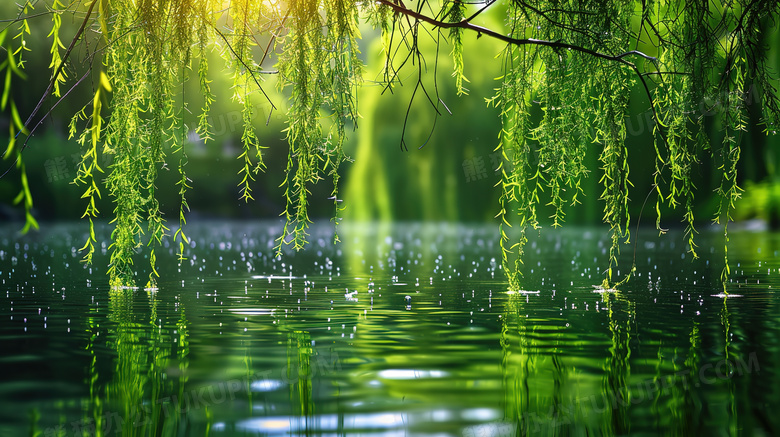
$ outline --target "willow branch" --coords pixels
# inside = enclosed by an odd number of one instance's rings
[[[622,63],[629,66],[634,65],[623,58],[633,55],[639,56],[656,64],[657,59],[642,52],[637,50],[628,51],[615,55],[611,55],[603,53],[580,46],[570,44],[560,41],[552,41],[529,38],[518,39],[497,32],[485,27],[473,24],[466,20],[455,22],[444,22],[417,12],[389,0],[377,0],[377,2],[392,8],[395,12],[427,23],[440,28],[460,28],[476,32],[481,35],[486,35],[492,38],[514,45],[533,45],[572,50],[586,54],[598,58]]]
[[[86,15],[82,22],[80,27],[63,56],[59,66],[53,75],[45,92],[32,112],[24,124],[24,127],[27,128],[46,100],[52,91],[70,56],[72,51],[77,43],[81,38],[86,28],[95,6],[99,0],[93,0],[89,7]]]
[[[256,76],[254,70],[250,66],[246,64],[245,60],[235,51],[227,38],[216,26],[212,26],[213,30],[221,37],[231,52],[238,61],[243,65],[247,72],[255,83],[266,99],[271,106],[273,110],[277,109],[270,97],[265,91]]]
[[[463,20],[465,22],[470,22],[472,21],[477,17],[484,12],[496,2],[498,0],[492,0],[487,2],[484,6],[468,17]]]
[[[43,12],[35,14],[22,16],[21,13],[17,18],[5,19],[0,20],[0,23],[10,23],[10,25],[25,20],[53,14],[57,11],[46,11],[48,12]]]
[[[473,31],[507,43],[513,45],[532,45],[571,50],[609,61],[617,62],[631,68],[638,77],[649,100],[654,120],[657,124],[662,125],[655,107],[653,98],[644,76],[637,65],[623,58],[635,55],[650,61],[658,68],[658,59],[637,50],[631,50],[615,55],[606,54],[580,46],[566,43],[559,40],[552,41],[529,38],[514,38],[484,27],[473,24],[468,19],[457,22],[444,22],[407,8],[401,2],[395,3],[389,0],[376,0],[377,2],[392,8],[395,12],[432,25],[439,28],[458,28]],[[668,142],[663,132],[659,130],[662,139],[668,147]]]
[[[40,110],[44,103],[51,93],[74,48],[83,35],[95,6],[99,0],[93,0],[80,27],[63,56],[59,66],[53,75],[45,92],[34,109],[25,122],[23,126],[16,135],[16,138],[27,129],[36,115]],[[20,149],[20,153],[26,149],[27,144],[35,130],[46,118],[45,116],[28,135],[24,143]],[[19,159],[19,155],[17,155],[13,163],[0,177],[1,178],[5,176],[15,166]],[[66,95],[70,92],[73,88],[70,89]],[[76,84],[81,84],[81,80]],[[51,109],[47,115],[51,114]],[[63,96],[60,101],[66,97]]]

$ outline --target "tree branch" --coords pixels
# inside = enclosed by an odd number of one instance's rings
[[[389,0],[377,0],[377,2],[392,8],[395,12],[427,23],[440,28],[460,28],[476,32],[513,45],[532,45],[545,46],[554,48],[567,49],[590,55],[594,57],[622,63],[631,66],[634,65],[622,58],[632,55],[637,55],[650,61],[657,65],[657,59],[642,52],[637,50],[633,50],[621,53],[617,55],[611,55],[603,53],[580,46],[570,44],[560,41],[551,41],[529,38],[519,39],[508,36],[487,28],[473,24],[466,20],[453,23],[445,22],[430,17],[407,8],[400,4],[395,3]]]
[[[273,111],[277,109],[270,97],[265,91],[261,85],[254,72],[252,68],[248,65],[246,63],[244,59],[236,53],[226,36],[215,26],[212,27],[216,34],[220,36],[236,59],[243,65],[247,72],[255,83],[266,99],[271,106]]]
[[[67,63],[74,48],[84,33],[95,6],[99,0],[93,0],[88,9],[87,13],[80,26],[76,34],[73,38],[62,58],[60,64],[53,75],[46,90],[34,109],[28,117],[23,126],[16,135],[17,138],[30,126],[34,118],[40,110],[46,100],[50,95],[59,76]],[[0,177],[1,178],[8,174],[11,169],[15,166],[19,159],[20,154],[27,148],[27,144],[31,137],[35,129],[28,134],[13,163]],[[36,129],[46,118],[45,116],[36,126]],[[81,80],[76,84],[81,84]],[[51,114],[51,109],[47,115]],[[60,101],[66,97],[63,96]]]

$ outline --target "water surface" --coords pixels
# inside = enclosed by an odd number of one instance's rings
[[[777,435],[780,431],[780,378],[776,364],[780,360],[779,235],[765,232],[733,232],[729,251],[733,276],[727,290],[742,297],[720,298],[723,235],[704,232],[699,241],[701,259],[691,260],[680,235],[641,230],[636,244],[623,247],[621,275],[635,262],[638,272],[619,292],[598,292],[607,262],[608,235],[603,228],[546,229],[531,238],[526,250],[522,293],[509,294],[501,266],[497,229],[490,225],[405,224],[340,226],[341,244],[332,245],[333,230],[328,223],[311,227],[311,247],[275,260],[272,248],[280,229],[275,223],[203,222],[187,228],[194,243],[179,266],[172,247],[161,257],[158,290],[110,290],[105,273],[108,260],[105,243],[91,268],[82,266],[77,249],[86,237],[85,224],[52,224],[39,234],[22,237],[7,225],[0,236],[0,435],[106,436],[359,435],[513,436],[526,435]],[[136,262],[141,285],[149,271],[141,255]]]

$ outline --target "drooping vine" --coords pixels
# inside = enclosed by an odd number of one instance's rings
[[[291,91],[286,134],[289,147],[286,175],[283,183],[286,205],[283,214],[285,221],[283,232],[277,240],[276,251],[279,256],[284,245],[292,245],[295,250],[303,248],[307,241],[309,220],[308,214],[309,186],[321,180],[323,172],[329,174],[334,184],[331,198],[335,205],[334,219],[337,224],[340,208],[338,195],[339,167],[344,160],[343,144],[346,137],[346,122],[357,121],[356,87],[362,79],[362,68],[357,41],[360,36],[357,26],[358,10],[355,1],[341,0],[323,2],[308,0],[294,0],[289,3],[289,26],[283,42],[288,49],[283,52],[279,59],[280,87]],[[326,135],[321,112],[324,106],[329,106],[333,116],[334,132]],[[320,11],[325,11],[326,19],[322,18]]]
[[[359,55],[358,39],[361,37],[359,27],[359,12],[355,2],[347,0],[325,1],[328,31],[326,42],[326,47],[330,48],[328,64],[330,68],[325,71],[331,86],[326,98],[326,104],[331,109],[335,130],[328,138],[325,144],[325,168],[332,180],[333,188],[330,194],[334,204],[334,213],[333,222],[337,227],[341,219],[340,213],[343,209],[339,195],[340,165],[347,159],[343,150],[347,135],[347,123],[351,122],[357,128],[358,116],[357,93],[363,74],[363,63]],[[339,241],[338,232],[334,232],[334,241]]]
[[[143,190],[145,155],[142,149],[148,136],[147,123],[140,117],[145,108],[142,97],[145,93],[146,68],[144,44],[146,37],[143,33],[129,31],[135,24],[136,7],[125,3],[112,4],[112,10],[115,15],[113,30],[109,36],[113,44],[107,54],[107,72],[113,83],[113,93],[111,97],[111,113],[107,127],[104,152],[112,155],[111,171],[106,179],[106,185],[115,205],[109,271],[114,286],[122,286],[134,283],[133,256],[141,244],[142,229],[141,225],[143,205],[145,200]]]
[[[241,107],[242,126],[243,130],[241,138],[242,152],[237,159],[242,160],[242,166],[239,172],[241,179],[239,183],[240,191],[240,199],[246,202],[253,200],[251,183],[255,181],[255,175],[264,169],[265,165],[262,156],[262,149],[257,136],[253,122],[254,111],[252,99],[254,81],[258,79],[253,70],[251,51],[254,45],[250,20],[259,13],[260,3],[245,0],[234,2],[231,12],[231,17],[233,29],[232,42],[228,39],[224,38],[227,48],[225,52],[231,64],[234,90],[233,98]]]
[[[600,198],[604,203],[604,214],[603,219],[610,227],[612,243],[609,250],[609,265],[602,286],[607,289],[614,285],[613,272],[617,265],[621,242],[624,238],[628,244],[629,234],[629,177],[628,150],[625,146],[626,130],[624,120],[626,116],[630,89],[630,79],[625,71],[612,68],[601,77],[601,84],[610,97],[601,102],[599,110],[603,115],[596,128],[596,139],[604,145],[599,159],[603,173],[600,180],[603,186],[603,191]]]
[[[87,118],[84,107],[72,118],[69,129],[69,138],[79,135],[77,140],[83,151],[74,183],[80,185],[86,185],[82,198],[87,202],[82,218],[86,218],[89,223],[89,236],[80,251],[85,252],[84,259],[87,263],[91,263],[95,248],[96,241],[94,220],[99,217],[99,211],[96,202],[101,196],[101,192],[96,175],[106,172],[99,166],[99,147],[103,130],[104,120],[102,114],[103,101],[105,94],[112,92],[112,87],[105,73],[101,72],[92,103],[92,113],[91,118]],[[89,120],[89,125],[82,133],[78,134],[78,122]]]
[[[502,54],[504,75],[498,94],[492,101],[501,111],[502,128],[499,137],[500,142],[497,150],[501,151],[503,160],[500,170],[502,175],[498,214],[501,238],[502,260],[507,272],[510,290],[519,290],[524,246],[527,241],[526,232],[528,228],[535,229],[539,227],[536,212],[540,176],[538,168],[533,169],[533,157],[528,138],[530,123],[530,103],[534,60],[532,54],[513,45],[508,45]],[[509,7],[509,22],[513,25],[511,35],[516,38],[522,37],[527,23],[521,16],[521,11],[515,7]],[[513,214],[518,215],[519,237],[510,236],[509,231],[515,221]]]
[[[324,91],[327,87],[324,62],[327,58],[324,43],[325,39],[318,1],[294,0],[289,3],[290,19],[289,32],[285,37],[285,45],[291,47],[283,53],[279,63],[281,86],[290,86],[291,94],[286,135],[289,146],[287,169],[284,183],[286,204],[284,213],[285,225],[277,244],[277,254],[281,255],[282,247],[286,244],[292,244],[295,249],[302,249],[307,240],[309,221],[308,217],[309,185],[317,182],[320,178],[318,162],[325,147],[320,118],[320,110],[324,102]]]
[[[468,90],[464,86],[464,82],[469,82],[464,73],[465,66],[464,62],[463,41],[463,29],[456,27],[452,27],[449,32],[450,42],[452,46],[451,54],[453,59],[454,70],[452,74],[455,79],[455,85],[458,95],[468,94]],[[444,10],[446,21],[453,23],[461,22],[465,18],[464,14],[466,9],[465,3],[461,0],[452,0],[444,2]]]

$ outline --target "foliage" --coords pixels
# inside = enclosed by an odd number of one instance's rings
[[[23,80],[27,77],[24,69],[26,46],[26,35],[30,35],[30,28],[26,16],[33,7],[28,3],[22,6],[14,26],[10,25],[0,30],[0,46],[5,52],[6,58],[0,66],[0,73],[4,73],[3,91],[0,100],[0,111],[9,111],[11,120],[9,124],[9,141],[3,156],[3,161],[14,157],[15,165],[19,172],[22,188],[18,195],[13,200],[14,204],[23,204],[25,211],[26,222],[22,232],[27,232],[32,228],[38,229],[39,225],[32,214],[33,202],[29,186],[25,165],[21,155],[23,148],[17,144],[17,138],[19,134],[29,135],[28,123],[23,123],[18,110],[16,103],[11,95],[14,79]],[[57,21],[51,33],[56,37]],[[7,169],[4,174],[8,173]]]
[[[403,150],[413,101],[427,101],[438,115],[448,110],[440,96],[436,77],[440,46],[449,43],[457,94],[468,94],[463,39],[470,34],[506,43],[499,57],[502,70],[495,95],[486,100],[499,109],[502,126],[496,150],[502,154],[499,211],[503,257],[511,288],[519,288],[525,232],[539,227],[538,211],[551,207],[553,227],[564,224],[568,205],[582,202],[582,181],[594,170],[602,187],[603,219],[613,235],[603,287],[619,282],[615,271],[622,242],[630,241],[629,197],[631,186],[626,130],[629,102],[639,91],[652,111],[655,152],[654,192],[660,232],[662,206],[684,210],[688,249],[696,256],[693,171],[705,157],[712,160],[721,181],[717,193],[722,201],[713,220],[723,224],[727,244],[728,223],[741,192],[737,170],[749,104],[760,103],[765,131],[774,133],[780,120],[780,104],[763,37],[780,15],[780,4],[770,0],[741,0],[719,4],[690,0],[664,1],[520,0],[467,2],[461,0],[369,1],[335,0],[232,0],[84,0],[67,4],[53,0],[44,14],[34,14],[28,1],[0,32],[0,44],[5,50],[5,86],[0,107],[11,113],[10,138],[5,157],[15,159],[24,188],[15,201],[25,203],[27,228],[36,226],[18,136],[30,136],[40,124],[39,108],[52,96],[61,99],[92,77],[94,99],[75,114],[69,129],[84,150],[76,182],[83,187],[91,233],[83,248],[88,263],[94,251],[93,219],[100,215],[94,203],[104,189],[114,201],[110,272],[115,286],[133,283],[133,256],[146,243],[152,267],[148,287],[156,283],[155,252],[169,231],[156,196],[158,175],[168,153],[178,154],[179,222],[173,237],[182,259],[189,240],[184,232],[189,184],[182,116],[191,109],[184,104],[183,85],[195,75],[203,99],[197,131],[203,140],[212,139],[208,113],[215,99],[208,81],[208,53],[218,51],[233,79],[233,99],[243,107],[239,180],[240,200],[250,201],[256,175],[265,168],[263,149],[252,121],[253,99],[269,99],[263,79],[271,74],[289,95],[286,137],[289,146],[284,182],[284,230],[277,240],[277,255],[287,244],[298,250],[306,245],[310,188],[327,175],[333,182],[334,222],[340,221],[339,181],[345,138],[358,121],[357,90],[363,80],[363,63],[358,47],[361,21],[380,31],[385,60],[380,82],[391,93],[411,69],[414,82],[400,137]],[[11,80],[23,78],[27,19],[51,15],[51,81],[35,110],[23,124],[10,93]],[[712,110],[712,101],[723,102],[719,119],[723,139],[716,145],[703,116]],[[80,18],[81,26],[64,53],[60,35],[63,14]],[[71,55],[76,44],[80,45],[87,73],[75,81],[76,62]],[[490,28],[475,24],[489,14],[505,16],[504,28]],[[114,155],[101,189],[99,155]],[[598,153],[598,168],[589,168],[584,158],[594,146]],[[434,40],[436,53],[424,52],[421,42]],[[540,206],[543,191],[551,201]],[[512,225],[519,227],[519,236],[508,231]],[[422,79],[433,74],[433,87]],[[276,61],[276,70],[263,66]]]

